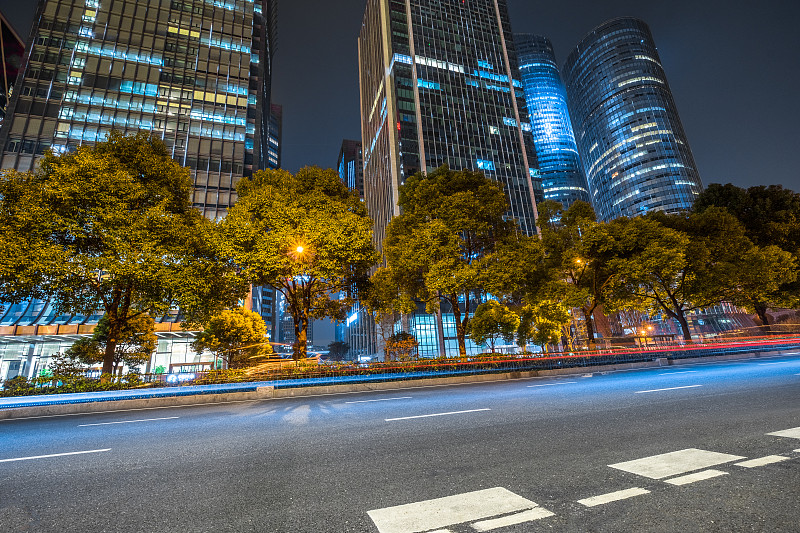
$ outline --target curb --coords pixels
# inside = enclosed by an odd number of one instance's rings
[[[138,399],[98,401],[94,402],[21,407],[0,409],[0,421],[36,417],[52,417],[112,411],[173,407],[232,402],[253,401],[363,392],[440,386],[567,375],[585,375],[656,367],[677,366],[701,362],[714,362],[757,358],[773,355],[781,355],[781,350],[772,352],[750,353],[680,359],[659,358],[652,361],[545,370],[457,376],[451,377],[316,386],[276,389],[271,386],[259,386],[255,391],[243,392],[186,395]]]

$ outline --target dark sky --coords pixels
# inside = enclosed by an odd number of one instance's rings
[[[513,31],[544,34],[552,39],[560,65],[582,37],[600,23],[618,16],[638,16],[650,25],[704,184],[727,181],[743,187],[762,184],[780,184],[800,192],[800,97],[800,3],[796,0],[553,0],[508,0]],[[366,0],[279,0],[278,43],[273,84],[273,101],[284,106],[283,166],[292,172],[305,165],[335,166],[342,138],[360,138],[357,51],[357,39]],[[26,37],[33,10],[34,0],[0,0],[0,9]]]

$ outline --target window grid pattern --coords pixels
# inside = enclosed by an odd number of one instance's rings
[[[590,202],[586,181],[581,168],[576,142],[568,111],[566,91],[560,76],[552,46],[548,38],[530,34],[515,34],[514,38],[520,64],[520,71],[530,115],[534,142],[545,199],[559,202],[566,208],[576,201]]]
[[[652,210],[675,212],[689,209],[703,187],[651,34],[646,24],[636,19],[622,18],[608,22],[592,31],[571,54],[563,68],[569,102],[583,168],[588,181],[591,199],[600,220],[606,221],[621,216],[637,216]]]

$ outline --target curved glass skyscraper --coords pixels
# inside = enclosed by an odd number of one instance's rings
[[[621,216],[636,216],[651,210],[674,212],[689,208],[701,190],[701,181],[673,100],[650,30],[644,22],[633,18],[621,18],[607,22],[591,31],[570,55],[563,69],[570,109],[582,162],[589,186],[591,199],[600,220],[608,220]]]
[[[585,178],[581,168],[575,138],[568,111],[566,92],[557,65],[551,42],[545,37],[529,34],[514,34],[514,40],[517,50],[521,79],[525,92],[545,199],[558,201],[567,209],[575,200],[590,201]]]

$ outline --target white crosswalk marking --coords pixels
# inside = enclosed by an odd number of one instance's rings
[[[691,448],[630,461],[607,466],[621,470],[653,479],[661,479],[711,467],[726,463],[745,459],[745,457]]]
[[[457,495],[369,511],[368,514],[377,527],[380,533],[428,533],[434,530],[446,531],[447,527],[461,524],[470,523],[506,514],[537,510],[536,517],[528,520],[542,518],[553,514],[537,504],[501,487],[497,487]]]
[[[784,461],[791,459],[788,457],[776,455],[770,455],[764,457],[752,459],[750,460],[737,463],[734,465],[749,468],[753,468],[766,465]]]
[[[580,500],[577,502],[588,507],[592,507],[641,495],[647,494],[651,493],[648,490],[636,487],[633,488],[617,491]]]
[[[680,486],[700,481],[709,479],[723,475],[728,475],[728,473],[718,470],[710,469],[674,478],[663,480],[667,483]]]
[[[767,435],[791,438],[800,439],[800,427],[769,433]]]
[[[472,524],[473,528],[480,532],[490,531],[495,529],[537,520],[555,515],[554,513],[541,507],[538,507],[530,510],[498,518],[476,522]]]

